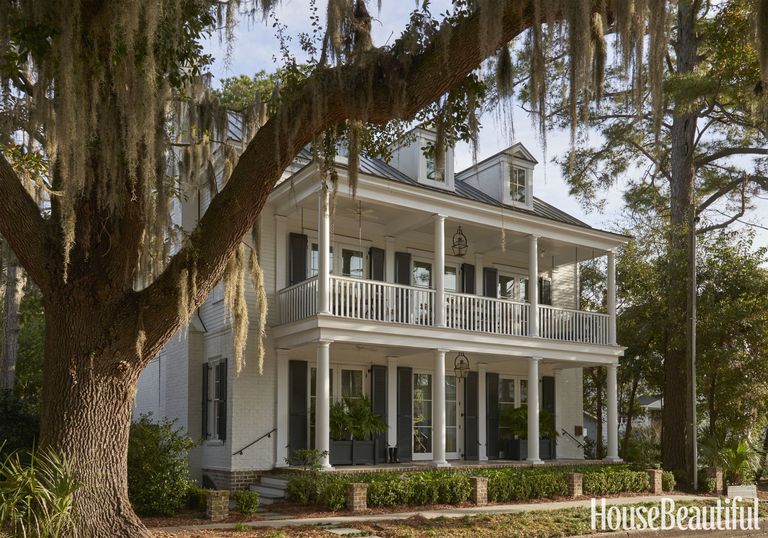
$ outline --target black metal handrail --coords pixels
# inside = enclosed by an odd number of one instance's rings
[[[585,445],[583,444],[566,430],[563,427],[562,432],[564,434],[574,441],[577,445],[577,446],[581,448],[585,448]]]
[[[260,441],[265,438],[271,438],[271,435],[277,431],[277,428],[273,428],[273,429],[266,433],[261,436],[252,442],[232,454],[233,456],[238,455],[242,455],[244,451],[254,445]]]

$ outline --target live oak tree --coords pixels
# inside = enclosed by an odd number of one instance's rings
[[[615,25],[626,49],[642,52],[641,42],[625,29],[649,19],[651,29],[659,30],[658,2],[630,1],[457,0],[443,20],[435,20],[426,9],[416,10],[399,39],[388,47],[375,47],[370,38],[371,17],[363,0],[329,0],[323,26],[316,17],[313,34],[300,39],[311,57],[305,70],[283,53],[286,82],[267,103],[255,103],[243,113],[243,141],[227,139],[227,114],[199,79],[210,59],[202,49],[202,39],[218,27],[228,39],[240,13],[269,13],[274,1],[172,0],[101,2],[93,0],[8,0],[0,11],[0,69],[3,91],[0,125],[5,147],[0,164],[0,231],[41,293],[45,312],[42,443],[64,453],[83,485],[75,497],[80,537],[149,535],[127,502],[126,451],[132,403],[139,374],[225,275],[235,337],[235,359],[241,358],[247,332],[243,293],[245,273],[250,271],[259,285],[258,259],[243,246],[272,187],[300,150],[311,143],[319,169],[333,189],[334,178],[328,163],[339,137],[349,146],[351,177],[359,151],[383,134],[368,127],[421,119],[432,121],[438,130],[438,147],[457,138],[476,139],[476,112],[487,99],[508,97],[511,84],[508,42],[525,32],[533,55],[531,99],[536,102],[546,93],[544,56],[554,27],[567,22],[571,96],[601,85],[604,47],[604,30]],[[188,187],[213,178],[212,161],[220,163],[225,182],[193,232],[179,238],[169,219],[169,202]],[[24,159],[29,155],[43,156],[50,171],[31,185],[24,178]],[[492,96],[485,96],[478,72],[486,57],[497,72]],[[652,54],[650,71],[658,82],[662,58]],[[36,189],[46,192],[42,203],[29,194]],[[259,322],[264,323],[263,295]]]

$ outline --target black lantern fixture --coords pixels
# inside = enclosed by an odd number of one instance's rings
[[[454,371],[457,378],[461,379],[465,378],[470,369],[468,358],[466,356],[462,351],[456,357],[454,361]]]
[[[466,254],[468,247],[468,242],[466,237],[462,230],[460,225],[453,237],[452,248],[454,256],[462,257]]]

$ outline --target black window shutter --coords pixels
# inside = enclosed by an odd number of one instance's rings
[[[385,252],[383,249],[375,247],[371,247],[369,253],[370,280],[383,281],[385,280]]]
[[[497,373],[486,373],[486,414],[487,418],[486,435],[487,458],[491,459],[499,459],[499,408],[498,404],[499,376]]]
[[[209,413],[209,364],[205,362],[202,366],[202,422],[201,435],[203,440],[208,439],[209,437],[208,421]]]
[[[224,441],[227,437],[227,359],[225,359],[218,364],[219,372],[219,393],[218,397],[219,403],[218,420],[217,431],[218,439]]]
[[[395,252],[395,283],[403,285],[411,285],[411,254],[403,252]]]
[[[464,419],[465,432],[464,455],[465,460],[477,461],[479,458],[479,428],[478,413],[479,409],[478,390],[478,373],[473,371],[469,371],[465,380],[464,387],[465,402],[464,405],[465,414]]]
[[[555,411],[555,378],[552,376],[542,376],[542,383],[541,391],[542,395],[542,409],[548,412],[552,416],[552,420],[554,421]],[[550,453],[545,455],[547,459],[554,459],[556,456],[555,449],[556,451],[556,442],[549,443],[550,449]]]
[[[289,233],[289,286],[303,281],[307,278],[307,258],[308,240],[305,234]]]
[[[494,268],[489,268],[487,267],[483,269],[483,296],[487,297],[496,298],[497,296],[497,291],[498,271]]]
[[[379,416],[385,420],[387,419],[387,367],[382,365],[373,365],[371,368],[371,405],[373,413]],[[383,432],[374,437],[375,445],[375,463],[382,462],[386,462],[387,438],[387,432]]]
[[[475,266],[471,264],[463,263],[461,266],[462,283],[461,288],[462,292],[466,294],[476,294],[475,279]]]
[[[545,305],[552,305],[551,280],[541,277],[539,279],[539,300],[540,304]]]
[[[398,458],[402,461],[412,461],[412,448],[413,430],[412,415],[413,393],[412,387],[413,381],[413,375],[412,368],[404,367],[397,367],[397,374],[397,440]]]
[[[289,457],[293,459],[293,452],[298,449],[308,449],[308,365],[306,361],[293,360],[289,362],[289,373],[288,386],[280,390],[288,389],[289,416],[288,449]]]

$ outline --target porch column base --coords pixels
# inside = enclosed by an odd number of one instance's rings
[[[540,459],[536,458],[537,459],[526,459],[526,463],[533,465],[543,465],[544,463],[544,461]]]
[[[437,462],[433,461],[432,463],[432,467],[437,468],[445,468],[452,467],[451,463],[447,462],[448,461]]]
[[[602,460],[608,463],[623,463],[624,460],[622,458],[618,457],[607,457]]]

